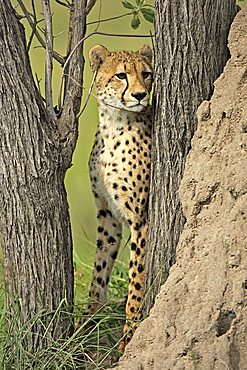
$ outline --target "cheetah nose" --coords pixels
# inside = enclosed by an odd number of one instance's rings
[[[147,94],[146,92],[138,92],[130,94],[140,102]]]

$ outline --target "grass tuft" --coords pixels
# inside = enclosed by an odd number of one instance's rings
[[[128,279],[128,275],[127,268],[124,264],[117,261],[109,286],[109,302],[104,306],[102,310],[88,319],[79,329],[75,330],[69,338],[54,340],[49,333],[49,328],[57,318],[66,315],[70,315],[71,322],[77,323],[84,311],[88,297],[87,284],[81,283],[84,279],[77,270],[75,276],[76,297],[78,297],[73,314],[64,311],[64,302],[62,302],[59,308],[53,312],[41,311],[30,316],[33,316],[21,326],[17,316],[21,314],[20,306],[16,310],[16,317],[9,323],[4,300],[5,291],[1,288],[0,299],[1,304],[0,307],[0,368],[4,370],[21,370],[25,369],[40,370],[76,369],[97,370],[108,368],[114,365],[119,358],[118,343],[121,338],[121,333],[125,318],[125,297],[127,293]],[[37,340],[45,343],[44,347],[33,353],[28,351],[26,346],[24,346],[25,340],[31,338],[32,332],[37,325],[43,325],[43,336]],[[88,274],[91,275],[91,268]]]

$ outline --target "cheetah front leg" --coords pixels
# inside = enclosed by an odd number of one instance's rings
[[[98,219],[98,232],[96,252],[93,275],[89,296],[89,303],[85,314],[91,315],[98,311],[107,301],[107,290],[113,266],[119,250],[122,233],[122,227],[118,220],[112,215],[111,211],[107,208],[106,203],[99,200],[96,203],[98,211],[97,217]]]
[[[135,226],[131,228],[131,254],[129,270],[129,279],[128,298],[126,308],[126,322],[123,329],[123,340],[119,346],[119,351],[124,352],[126,346],[130,341],[135,330],[138,324],[142,318],[142,308],[144,299],[145,279],[145,274],[144,270],[145,266],[145,249],[148,227],[148,225],[144,219],[141,224],[135,224]]]

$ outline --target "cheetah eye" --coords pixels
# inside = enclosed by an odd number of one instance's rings
[[[144,79],[147,79],[150,75],[151,77],[151,72],[142,72],[142,75]]]
[[[120,74],[116,74],[116,77],[120,79],[126,79],[127,77],[126,73],[118,73]]]

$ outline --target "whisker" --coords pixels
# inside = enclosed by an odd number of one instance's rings
[[[96,73],[95,73],[92,79],[89,89],[83,86],[82,85],[82,89],[86,91],[88,95],[87,96],[85,100],[85,102],[82,108],[77,116],[78,119],[84,111],[88,103],[90,96],[93,96],[94,98],[98,100],[98,99],[97,95],[92,92],[93,85],[96,77]],[[111,104],[107,103],[103,100],[100,100],[100,102],[112,111],[115,109],[121,111],[125,111],[126,113],[126,109],[124,108],[117,107]],[[68,74],[64,74],[64,76],[66,76],[79,86],[81,86],[81,85]],[[145,112],[147,109],[148,108],[142,105],[144,109],[143,109],[142,113],[146,113]],[[122,118],[120,114],[117,114],[118,116]],[[135,112],[129,111],[132,113],[135,113]],[[140,112],[136,112],[137,113],[141,113]]]

